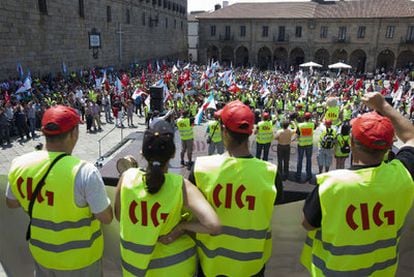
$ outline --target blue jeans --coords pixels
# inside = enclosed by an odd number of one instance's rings
[[[268,161],[269,150],[271,145],[271,143],[259,144],[261,143],[256,143],[256,158],[260,159],[262,151],[263,151],[263,159],[264,161]]]
[[[311,162],[312,157],[313,145],[308,145],[310,146],[298,146],[298,155],[297,168],[296,177],[299,181],[300,180],[302,172],[302,164],[304,156],[305,153],[306,157],[306,179],[311,179],[312,177],[312,166]]]

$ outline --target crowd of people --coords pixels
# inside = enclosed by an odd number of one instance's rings
[[[66,79],[49,80],[63,90],[52,94],[48,82],[38,81],[31,92],[18,95],[5,94],[4,105],[15,107],[32,101],[40,107],[39,127],[46,139],[45,150],[32,152],[16,158],[11,165],[6,193],[7,207],[24,209],[30,218],[27,235],[30,251],[35,259],[35,276],[102,276],[103,235],[99,224],[111,224],[113,213],[99,171],[92,165],[70,155],[79,137],[79,126],[89,107],[99,113],[89,126],[99,131],[100,112],[106,111],[102,101],[111,107],[107,119],[122,128],[124,112],[144,112],[148,125],[140,151],[148,163],[145,169],[131,168],[122,173],[117,186],[114,213],[120,225],[120,262],[124,276],[264,276],[266,263],[272,254],[272,222],[274,206],[283,200],[283,182],[288,177],[290,146],[293,139],[298,140],[298,160],[295,178],[302,182],[302,160],[306,158],[306,181],[311,181],[316,187],[305,201],[303,226],[309,232],[304,244],[301,260],[312,276],[346,276],[395,275],[398,262],[398,243],[406,218],[414,199],[414,126],[408,119],[412,114],[413,90],[409,84],[411,71],[401,71],[397,74],[380,74],[372,81],[345,72],[332,77],[299,71],[295,73],[263,72],[252,69],[221,69],[216,62],[205,67],[190,64],[182,69],[176,65],[152,72],[149,68],[120,73],[119,77],[108,72],[73,75]],[[199,124],[208,119],[206,134],[209,145],[209,155],[192,160],[192,148],[194,136],[192,124]],[[175,155],[175,126],[182,141],[181,164],[191,170],[188,179],[168,171],[169,162]],[[163,88],[164,105],[170,112],[163,116],[159,111],[150,110],[148,85],[156,83]],[[314,179],[311,164],[315,131],[320,125],[323,130],[318,141],[317,159],[320,173]],[[270,145],[274,139],[278,142],[278,166],[267,161]],[[385,159],[394,142],[395,134],[404,145],[394,157]],[[373,222],[366,216],[359,220],[354,213],[359,208],[364,215],[374,210]],[[256,154],[252,155],[248,139],[256,134]],[[344,161],[352,152],[352,168],[344,169]],[[333,155],[337,161],[337,170],[330,170]]]

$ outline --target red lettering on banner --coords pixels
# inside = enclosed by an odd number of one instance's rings
[[[146,201],[142,201],[141,204],[141,223],[143,226],[147,226],[148,224],[148,214],[147,203]]]
[[[232,198],[233,184],[227,184],[226,189],[225,205],[225,209],[226,208],[230,209],[231,207],[232,202]]]
[[[359,227],[355,222],[353,218],[354,213],[356,210],[355,206],[351,205],[350,205],[347,210],[346,215],[346,220],[348,224],[351,228],[351,229],[355,230]]]
[[[360,205],[361,212],[362,226],[363,230],[369,230],[370,228],[369,219],[368,208],[368,204],[365,203]]]
[[[220,191],[221,191],[223,187],[221,186],[223,185],[219,184],[214,188],[213,193],[213,201],[216,207],[220,207],[222,203],[219,198]]]

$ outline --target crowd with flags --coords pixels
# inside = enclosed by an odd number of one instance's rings
[[[135,113],[148,119],[152,116],[150,90],[151,86],[163,87],[163,105],[166,110],[173,110],[177,118],[186,109],[195,119],[195,124],[201,124],[211,117],[213,111],[230,101],[238,99],[247,104],[254,110],[261,112],[265,110],[279,121],[307,111],[312,113],[323,114],[327,97],[337,97],[339,107],[351,106],[354,117],[365,108],[360,102],[360,97],[367,91],[379,91],[403,114],[412,119],[414,112],[414,93],[413,88],[414,66],[390,72],[379,70],[369,78],[365,75],[348,72],[332,73],[303,70],[284,72],[278,69],[261,71],[253,67],[247,68],[222,66],[218,61],[211,60],[204,66],[181,61],[169,62],[156,60],[143,64],[132,64],[129,69],[117,70],[111,67],[72,71],[62,61],[62,72],[41,77],[32,75],[29,69],[24,70],[21,63],[17,63],[17,73],[14,78],[10,78],[0,83],[1,124],[8,126],[9,134],[2,134],[2,142],[11,140],[3,137],[20,135],[22,140],[27,130],[37,130],[40,126],[40,121],[43,111],[52,105],[63,104],[76,108],[88,124],[88,131],[102,131],[100,121],[101,113],[105,114],[106,123],[113,123],[120,127],[125,127],[122,120],[132,109]],[[15,112],[21,109],[26,115],[27,126],[22,128],[21,132],[15,129]],[[28,120],[28,110],[35,110],[35,120]],[[131,122],[129,127],[135,126]]]

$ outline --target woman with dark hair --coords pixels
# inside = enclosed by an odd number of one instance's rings
[[[350,146],[351,142],[350,135],[350,127],[349,123],[344,123],[341,128],[341,132],[337,135],[335,147],[335,149],[336,169],[344,169],[345,167],[345,162],[348,157],[349,157],[350,153]]]
[[[186,232],[207,233],[218,233],[220,229],[220,223],[217,215],[197,187],[180,175],[168,173],[168,162],[175,155],[174,130],[172,126],[164,120],[158,120],[151,125],[144,135],[142,153],[148,164],[145,172],[137,168],[131,168],[124,172],[118,183],[115,202],[115,214],[120,223],[121,252],[123,275],[128,276],[179,276],[194,276],[196,269],[196,252],[195,243]],[[198,221],[187,221],[183,219],[184,208],[189,209]]]

